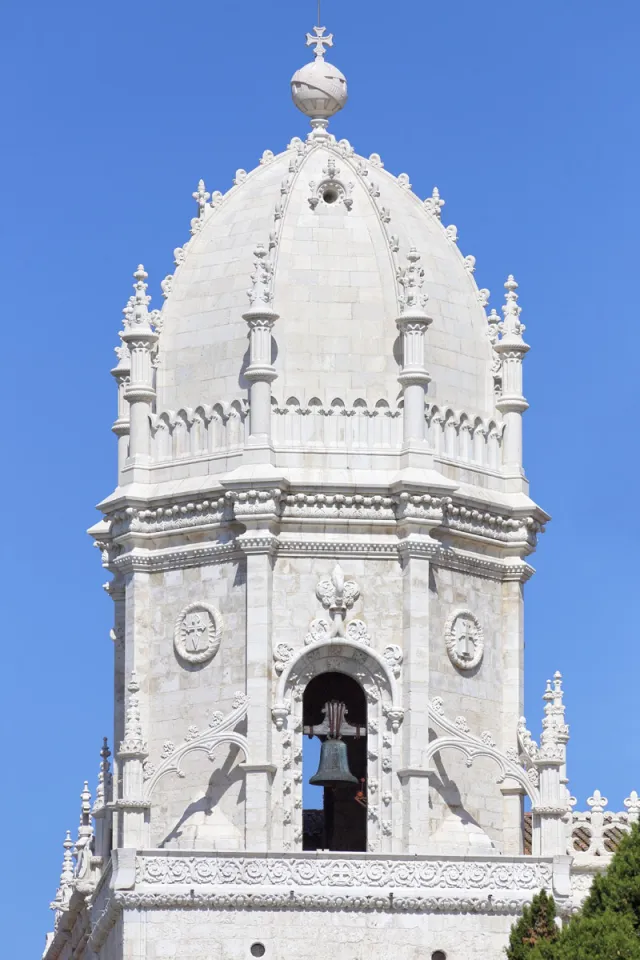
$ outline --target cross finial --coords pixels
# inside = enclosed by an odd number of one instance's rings
[[[314,50],[317,60],[323,60],[325,51],[324,46],[333,47],[333,35],[331,34],[324,36],[326,28],[324,27],[314,26],[315,36],[309,33],[306,36],[306,46],[314,46]]]

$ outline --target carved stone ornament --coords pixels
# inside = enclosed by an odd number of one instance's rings
[[[484,648],[484,638],[482,629],[476,617],[470,611],[462,610],[451,615],[447,621],[445,628],[445,642],[448,655],[453,665],[462,670],[471,670],[478,666],[483,658]]]
[[[189,605],[183,610],[177,620],[174,633],[174,648],[177,655],[180,659],[192,664],[202,664],[211,660],[216,654],[220,645],[223,623],[222,615],[217,608],[209,604],[197,602]]]

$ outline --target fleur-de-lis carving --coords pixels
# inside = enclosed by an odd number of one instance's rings
[[[204,180],[200,179],[196,191],[194,191],[192,195],[198,206],[198,215],[201,219],[205,213],[207,203],[210,198],[210,193],[206,191]]]

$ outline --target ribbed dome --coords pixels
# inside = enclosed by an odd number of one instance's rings
[[[202,216],[187,247],[177,251],[178,268],[167,288],[157,374],[158,412],[247,398],[248,329],[245,320],[256,245],[269,246],[273,268],[273,308],[279,315],[273,330],[276,377],[272,387],[274,399],[281,403],[294,395],[302,403],[316,397],[328,405],[336,397],[348,404],[362,398],[371,407],[382,399],[394,405],[400,394],[398,379],[400,351],[396,321],[399,311],[397,273],[412,245],[420,255],[427,301],[425,311],[433,320],[426,334],[426,365],[431,378],[427,400],[475,415],[490,416],[494,412],[490,346],[486,318],[471,267],[455,245],[455,228],[445,228],[439,218],[439,205],[430,199],[425,203],[412,193],[406,174],[395,177],[384,170],[375,154],[368,161],[355,155],[347,142],[312,135],[306,143],[295,138],[284,153],[274,157],[267,151],[259,167],[247,175],[241,170],[231,191],[202,206]]]

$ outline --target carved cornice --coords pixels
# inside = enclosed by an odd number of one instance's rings
[[[112,562],[112,569],[119,573],[126,574],[132,572],[157,572],[176,569],[182,569],[203,564],[210,564],[223,562],[239,558],[242,554],[235,541],[217,543],[211,543],[143,553],[136,550],[119,556]]]
[[[392,539],[374,542],[362,542],[346,538],[338,540],[280,537],[245,537],[226,542],[191,545],[156,551],[143,552],[136,550],[118,556],[111,563],[111,569],[120,574],[135,572],[157,572],[236,560],[251,552],[266,552],[287,557],[326,556],[332,558],[361,557],[395,559],[415,556],[430,559],[435,565],[489,579],[525,583],[535,573],[534,568],[524,561],[515,558],[507,561],[459,551],[454,548],[445,547],[436,540],[406,538],[402,540]]]
[[[401,491],[391,496],[380,494],[301,492],[286,494],[278,488],[230,490],[219,496],[147,506],[132,505],[106,513],[106,519],[110,523],[109,540],[113,541],[137,533],[155,536],[238,521],[242,522],[263,517],[312,521],[383,521],[388,524],[409,519],[434,521],[445,530],[461,534],[468,538],[492,541],[497,545],[514,544],[534,549],[537,535],[544,530],[543,516],[521,515],[511,517],[456,496],[438,497],[427,493],[415,494]]]
[[[139,892],[116,893],[94,928],[89,944],[94,951],[100,949],[123,910],[210,909],[221,910],[277,910],[343,912],[446,913],[451,914],[472,913],[477,914],[518,916],[534,895],[502,896],[489,893],[485,896],[476,896],[435,893],[426,897],[415,895],[402,896],[392,891],[378,891],[363,895],[343,893],[308,893],[282,890],[269,893],[258,893],[248,890],[234,893],[214,892],[180,892],[145,893]]]

